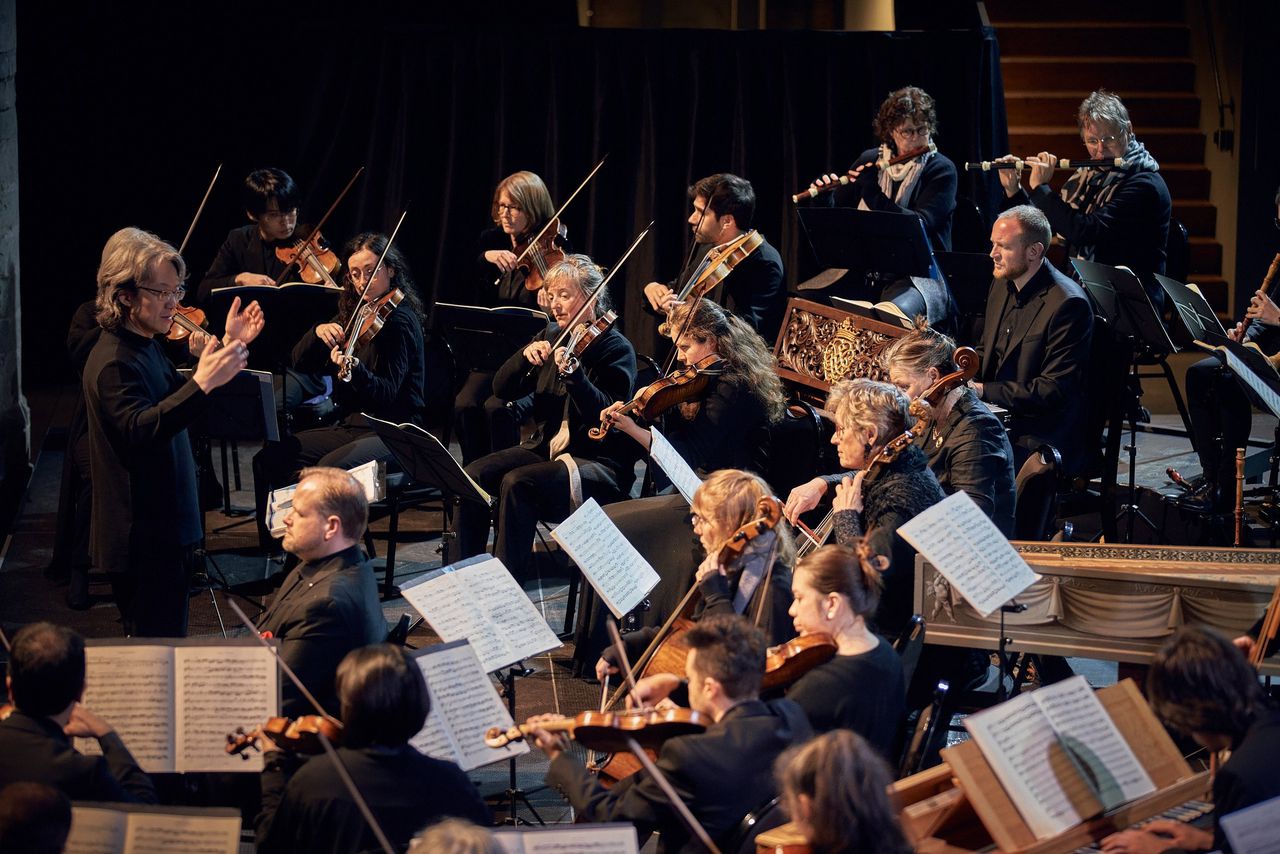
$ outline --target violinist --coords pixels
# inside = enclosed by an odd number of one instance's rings
[[[196,302],[206,304],[213,289],[236,286],[271,286],[286,266],[276,255],[276,247],[288,245],[294,237],[297,224],[300,191],[293,178],[278,167],[253,170],[246,176],[242,190],[242,204],[250,224],[231,229],[197,289]]]
[[[703,177],[687,190],[693,209],[688,221],[699,251],[692,256],[688,265],[677,279],[667,284],[652,282],[645,286],[644,293],[649,307],[656,313],[666,315],[685,290],[697,282],[710,265],[709,253],[727,247],[751,231],[756,203],[754,189],[749,181],[728,172]],[[756,331],[771,346],[781,326],[787,300],[781,256],[767,241],[763,241],[733,268],[724,283],[725,295],[722,299],[713,288],[710,297],[725,305]]]
[[[529,272],[538,261],[531,258],[517,266],[519,256],[532,238],[536,237],[556,211],[543,180],[533,172],[521,171],[508,176],[499,183],[494,193],[490,212],[494,225],[481,233],[478,243],[475,284],[466,300],[481,305],[518,305],[530,308],[546,308],[545,288],[528,289]],[[476,369],[471,371],[455,398],[454,421],[464,466],[491,452],[511,447],[519,442],[519,426],[529,411],[530,400],[504,401],[493,395],[493,371]],[[543,237],[543,242],[551,240],[561,254],[572,253],[571,245],[563,228]],[[560,259],[549,259],[552,267]]]
[[[351,649],[385,641],[387,630],[373,571],[360,545],[367,525],[368,506],[363,487],[346,470],[317,467],[304,469],[284,523],[283,549],[301,561],[289,573],[269,606],[256,623],[259,631],[279,642],[279,656],[308,686],[314,686],[317,699],[330,715],[340,713],[332,688],[338,664]],[[288,718],[309,713],[312,707],[290,680],[283,683],[281,713]]]
[[[907,840],[888,795],[888,788],[893,778],[890,768],[866,741],[856,733],[837,729],[819,736],[800,747],[790,750],[778,759],[775,769],[786,812],[808,842],[807,850],[816,854],[909,854],[914,850]]]
[[[765,660],[765,640],[761,632],[740,616],[725,614],[707,617],[688,632],[686,665],[689,706],[715,721],[702,733],[673,737],[663,744],[656,765],[712,839],[722,846],[746,814],[761,807],[779,793],[771,769],[776,758],[788,747],[802,743],[813,734],[801,709],[786,698],[765,702],[758,698]],[[683,825],[664,792],[646,771],[637,772],[607,791],[568,751],[564,736],[535,728],[535,742],[552,759],[546,782],[564,794],[582,821],[633,821],[642,841],[653,831],[659,832],[658,852],[696,852],[705,850]],[[681,684],[676,676],[665,674],[641,680],[635,693],[639,702],[652,705],[669,697]],[[559,717],[551,715],[529,719],[530,725]]]
[[[0,788],[19,781],[52,785],[73,800],[157,803],[157,795],[151,779],[141,770],[114,727],[80,703],[85,687],[85,640],[74,630],[44,622],[27,624],[14,635],[8,661],[7,692],[15,710],[0,723]],[[101,750],[101,756],[84,756],[73,747],[72,737],[95,738]]]
[[[335,752],[395,850],[403,851],[420,827],[446,817],[459,817],[487,827],[492,821],[491,813],[466,775],[455,763],[423,755],[408,742],[422,730],[430,710],[430,696],[421,670],[402,648],[381,643],[356,649],[345,655],[336,672],[336,692],[341,710],[341,745]],[[296,756],[281,751],[268,741],[262,780],[262,806],[255,824],[258,854],[305,851],[319,854],[377,850],[377,841],[328,756],[317,756],[300,765]]]
[[[587,435],[604,406],[630,396],[636,373],[635,351],[630,342],[613,326],[597,336],[575,360],[564,345],[556,346],[567,324],[586,306],[579,322],[591,326],[608,308],[601,269],[586,255],[571,255],[547,273],[544,286],[554,322],[527,346],[513,354],[494,376],[494,393],[505,402],[531,395],[534,432],[520,445],[488,454],[467,466],[466,471],[485,490],[498,497],[494,553],[518,579],[524,577],[537,521],[561,521],[589,497],[603,505],[627,497],[634,480],[634,453],[627,438],[614,435],[599,443]],[[456,510],[458,558],[483,552],[490,527],[487,509],[465,501]]]
[[[860,154],[848,171],[849,184],[818,198],[830,205],[880,211],[914,213],[921,219],[935,251],[950,251],[952,220],[956,205],[957,171],[953,162],[936,150],[933,142],[938,126],[934,100],[919,87],[907,86],[891,92],[880,106],[871,126],[881,145]],[[839,180],[839,176],[830,174],[816,178],[811,187],[821,189]],[[881,167],[876,164],[912,153],[921,152],[909,160]]]
[[[791,568],[795,553],[794,541],[781,524],[752,539],[741,553],[722,562],[723,548],[739,530],[759,516],[759,501],[772,495],[768,484],[751,472],[724,468],[709,475],[695,494],[688,518],[705,555],[691,582],[698,586],[701,597],[690,616],[695,622],[713,614],[735,613],[746,615],[764,632],[771,646],[789,639],[792,635],[788,609],[791,603]],[[629,657],[635,660],[659,633],[658,626],[650,625],[622,636]],[[608,674],[619,673],[615,652],[609,647],[595,664],[596,677],[603,681]],[[659,620],[666,619],[674,608],[652,614]],[[691,585],[689,579],[678,590],[683,594]],[[670,579],[666,582],[675,589]]]
[[[248,346],[264,328],[265,320],[256,302],[241,310],[239,298],[234,299],[225,320],[226,335],[221,342],[209,339],[189,380],[179,375],[156,337],[168,333],[184,293],[185,262],[172,246],[145,232],[130,230],[102,260],[98,271],[97,320],[102,330],[87,359],[82,379],[87,414],[92,500],[90,554],[93,565],[109,573],[127,633],[151,637],[180,637],[186,634],[189,584],[195,547],[202,535],[202,518],[196,488],[195,464],[187,428],[207,409],[209,393],[230,381],[247,364]]]
[[[343,417],[337,424],[302,431],[267,445],[254,456],[253,468],[260,541],[265,550],[273,547],[265,522],[268,495],[271,489],[295,483],[300,469],[314,465],[347,469],[375,460],[391,460],[390,452],[364,419],[362,412],[395,423],[422,424],[425,393],[423,318],[420,299],[405,256],[383,235],[367,231],[348,242],[343,251],[347,272],[336,318],[305,333],[292,352],[295,369],[337,375],[344,360],[344,334],[362,299],[371,306],[398,290],[404,297],[384,319],[382,329],[370,340],[355,349],[350,382],[335,382],[334,398]],[[386,257],[374,276],[374,268],[386,249]]]
[[[790,613],[797,635],[828,634],[836,641],[837,653],[832,659],[808,671],[787,689],[786,696],[802,707],[816,733],[842,728],[858,733],[885,759],[891,758],[904,714],[906,686],[900,657],[885,639],[874,632],[868,624],[878,605],[881,580],[879,571],[868,561],[861,561],[854,548],[832,543],[801,559],[793,575]]]

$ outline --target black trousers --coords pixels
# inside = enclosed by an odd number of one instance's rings
[[[115,597],[123,619],[126,634],[137,637],[185,637],[187,633],[189,608],[189,588],[194,565],[195,544],[158,549],[131,557],[129,572],[111,573],[111,581]]]
[[[1217,359],[1208,358],[1189,366],[1185,379],[1188,409],[1198,455],[1205,478],[1217,483],[1222,496],[1234,495],[1236,448],[1246,448],[1252,425],[1252,408],[1247,396],[1233,375]]]
[[[494,553],[517,579],[522,579],[527,569],[537,522],[560,522],[570,514],[569,473],[564,462],[545,459],[542,455],[522,447],[514,447],[486,455],[465,468],[486,492],[498,497]],[[484,552],[488,538],[489,522],[487,510],[472,502],[463,502],[457,509],[455,520],[457,560]],[[594,498],[602,505],[618,501],[626,496],[619,487],[617,474],[609,467],[588,459],[577,459],[582,482],[583,499]]]
[[[492,452],[506,449],[518,445],[520,425],[531,406],[531,396],[515,401],[507,402],[492,394],[494,372],[476,370],[469,375],[455,398],[454,407],[454,428],[462,453],[464,466]]]

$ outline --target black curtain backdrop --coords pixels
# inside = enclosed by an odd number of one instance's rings
[[[644,282],[672,278],[689,248],[687,186],[702,175],[729,170],[753,181],[758,199],[756,226],[782,251],[792,285],[809,270],[790,196],[822,171],[841,171],[872,141],[870,120],[887,91],[905,84],[921,85],[936,98],[940,119],[939,148],[958,164],[1004,154],[1008,147],[997,43],[991,31],[880,33],[590,30],[558,25],[493,4],[443,22],[401,3],[367,3],[361,22],[313,8],[299,20],[243,3],[208,5],[197,15],[180,5],[140,4],[68,12],[56,4],[21,4],[18,20],[18,76],[25,367],[28,384],[69,378],[62,343],[73,307],[91,295],[100,248],[113,231],[128,224],[154,230],[177,245],[218,162],[223,175],[185,253],[194,288],[228,230],[244,223],[238,188],[249,169],[271,164],[288,170],[303,188],[302,221],[315,221],[360,164],[367,171],[324,230],[335,244],[363,229],[390,230],[403,207],[410,208],[400,239],[425,298],[470,302],[476,236],[486,226],[493,187],[506,174],[526,168],[541,174],[558,204],[605,154],[609,161],[564,217],[575,246],[609,266],[651,219],[655,228],[611,287],[627,331],[644,351],[654,322],[639,310]],[[961,176],[961,188],[988,210],[995,201],[982,181]]]

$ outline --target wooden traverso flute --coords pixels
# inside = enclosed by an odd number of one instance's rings
[[[1092,159],[1078,160],[1058,159],[1055,168],[1061,170],[1072,170],[1080,168],[1123,168],[1129,164],[1124,158],[1116,158],[1108,159]],[[963,165],[966,171],[988,171],[1014,169],[1020,171],[1033,164],[1034,158],[1028,158],[1009,161],[993,161],[967,162]]]
[[[848,174],[840,176],[837,180],[822,186],[812,186],[792,196],[792,201],[797,204],[806,199],[816,198],[818,195],[835,190],[850,183],[851,179]],[[931,142],[929,144],[903,153],[887,160],[883,159],[869,162],[863,165],[873,165],[879,168],[884,168],[906,162],[920,156],[937,150],[935,144]]]
[[[1237,448],[1235,458],[1235,478],[1236,488],[1235,492],[1234,515],[1235,526],[1234,535],[1234,545],[1238,547],[1242,544],[1243,522],[1243,492],[1245,476],[1245,449]]]

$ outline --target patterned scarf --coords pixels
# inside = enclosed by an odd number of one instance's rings
[[[907,207],[917,187],[924,167],[936,154],[936,147],[930,142],[930,150],[924,154],[909,161],[885,167],[879,169],[878,184],[884,195],[902,207]],[[886,162],[894,156],[892,151],[883,143],[880,147],[880,156],[877,162]],[[869,210],[865,203],[860,200],[859,209]],[[896,193],[893,187],[897,184]]]
[[[1155,172],[1159,170],[1159,164],[1135,137],[1131,138],[1123,156],[1127,163],[1126,167],[1108,168],[1087,167],[1079,169],[1067,180],[1060,193],[1063,201],[1075,210],[1090,214],[1108,204],[1117,189],[1127,177],[1144,172]],[[1077,257],[1087,260],[1094,259],[1095,246],[1072,246]]]

